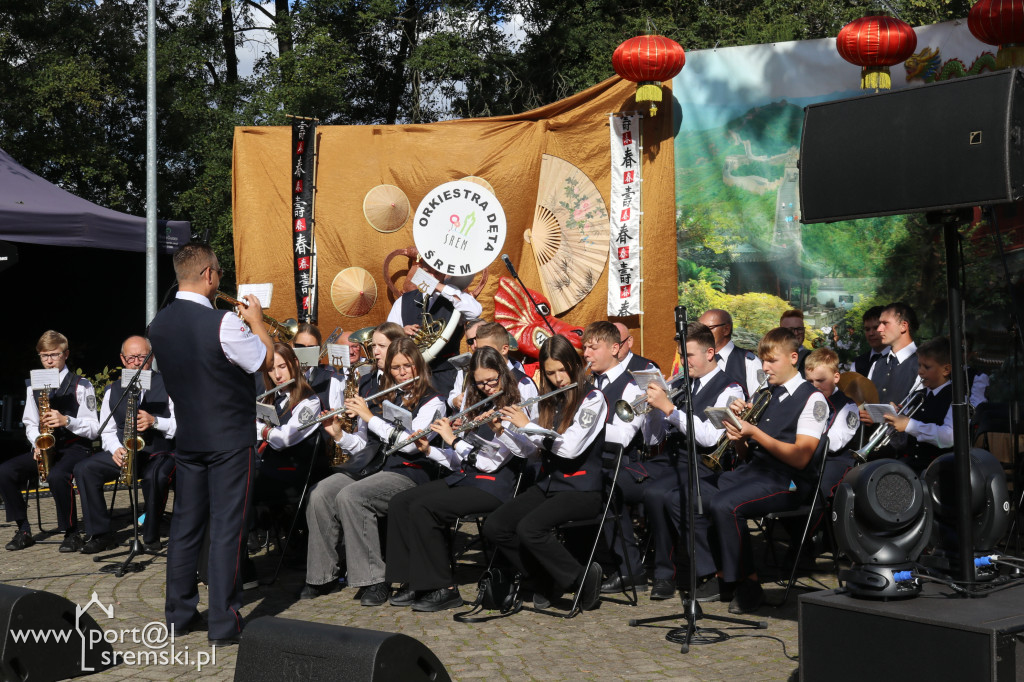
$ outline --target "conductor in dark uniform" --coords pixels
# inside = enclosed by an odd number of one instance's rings
[[[208,573],[209,597],[208,639],[214,646],[236,643],[242,629],[240,586],[242,560],[246,557],[246,515],[252,491],[256,437],[255,385],[252,374],[272,366],[273,345],[263,321],[261,304],[253,295],[243,297],[247,305],[239,310],[240,320],[231,312],[215,310],[211,302],[222,275],[215,252],[205,244],[185,244],[172,259],[179,287],[175,300],[157,314],[149,329],[156,360],[177,413],[177,481],[168,552],[165,612],[167,623],[179,635],[195,628],[199,598],[196,577],[204,529],[209,525],[210,543]]]

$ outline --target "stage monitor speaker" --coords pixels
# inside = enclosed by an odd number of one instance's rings
[[[800,152],[800,220],[809,223],[930,211],[1016,201],[1024,195],[1024,74],[1014,68],[896,91],[815,104],[806,106]]]
[[[445,667],[426,645],[406,635],[273,617],[262,617],[247,623],[241,637],[234,678],[238,682],[252,682],[290,680],[309,682],[349,679],[364,682],[410,682],[427,681],[442,682],[451,680]]]
[[[79,616],[77,612],[78,605],[62,597],[46,592],[0,584],[0,632],[3,636],[0,652],[0,680],[30,680],[34,682],[67,679],[110,668],[115,661],[112,645],[103,639],[103,631],[88,611]]]

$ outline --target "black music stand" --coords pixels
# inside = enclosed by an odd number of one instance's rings
[[[687,323],[685,306],[675,306],[675,319],[678,339],[682,347],[681,368],[683,374],[686,422],[687,427],[688,487],[689,499],[683,500],[683,490],[681,486],[679,491],[681,507],[686,509],[688,526],[689,597],[682,597],[684,613],[641,619],[630,619],[628,624],[632,627],[685,618],[686,625],[669,630],[665,636],[666,640],[681,645],[680,653],[688,653],[691,644],[711,644],[726,640],[727,636],[720,631],[699,627],[696,621],[705,619],[759,629],[767,629],[767,621],[757,621],[726,616],[704,615],[696,596],[697,580],[696,570],[695,527],[695,516],[704,512],[700,491],[696,448],[693,436],[693,411],[690,379],[686,355],[686,331]],[[711,633],[702,635],[702,630]]]

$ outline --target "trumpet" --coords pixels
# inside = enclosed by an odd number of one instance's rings
[[[645,415],[650,411],[651,407],[647,400],[646,392],[637,398],[631,403],[624,400],[618,400],[614,407],[616,415],[621,420],[628,423],[632,421],[637,415]],[[685,376],[682,370],[665,381],[669,386]],[[685,385],[667,392],[667,396],[670,401],[685,389]]]
[[[874,449],[886,446],[896,431],[895,427],[887,422],[883,422],[877,426],[874,432],[866,444],[858,450],[854,451],[855,456],[861,461],[866,461]],[[897,412],[897,416],[903,416],[912,417],[923,405],[925,392],[921,388],[922,379],[918,377]]]
[[[771,399],[771,392],[766,389],[769,376],[765,375],[759,384],[752,397],[753,401],[752,405],[741,413],[738,418],[743,421],[747,421],[753,424],[757,423]],[[714,472],[722,469],[721,459],[731,444],[724,433],[720,438],[714,451],[702,456],[703,463]]]
[[[399,442],[387,450],[386,455],[390,455],[424,437],[432,433],[430,426],[415,432],[405,439]],[[472,405],[450,418],[450,421],[454,421],[464,416],[489,403],[504,393],[502,389],[495,393]]]
[[[556,389],[542,395],[527,399],[513,406],[521,409],[525,409],[548,398],[576,387],[578,383],[574,382],[560,388]],[[496,415],[488,415],[464,424],[453,431],[457,435],[466,432],[475,430],[481,426],[493,420]],[[515,430],[515,426],[511,426],[510,430]]]
[[[333,418],[349,409],[343,406],[327,412],[326,412],[315,418],[308,421],[300,422],[300,427],[305,428],[315,424],[319,424]],[[367,397],[365,402],[369,403],[384,396],[402,389],[407,385],[418,380],[420,376],[416,376],[401,383]]]
[[[279,322],[265,312],[262,315],[264,321],[271,329],[270,336],[276,340],[290,341],[295,335],[298,329],[298,322],[292,318]],[[249,307],[246,302],[229,296],[223,292],[217,290],[215,300],[222,301],[234,307]]]

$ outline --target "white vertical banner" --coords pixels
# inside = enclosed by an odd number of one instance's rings
[[[610,114],[611,156],[611,183],[609,208],[610,232],[609,277],[607,315],[612,316],[627,316],[641,313],[641,242],[640,237],[641,215],[641,155],[640,136],[642,121],[642,114],[636,112],[628,114]]]

